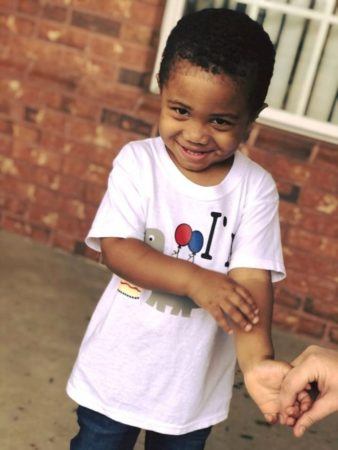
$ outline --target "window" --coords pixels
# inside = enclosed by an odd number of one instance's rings
[[[253,19],[258,21],[265,28],[276,48],[276,57],[275,70],[267,97],[268,108],[261,113],[258,122],[306,135],[338,144],[338,107],[337,103],[338,45],[338,21],[336,0],[171,0],[167,0],[154,74],[158,72],[162,52],[169,32],[183,14],[209,7],[224,7],[245,12]],[[154,75],[151,86],[152,92],[156,92],[156,80]]]

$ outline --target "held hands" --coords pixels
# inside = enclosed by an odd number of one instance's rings
[[[230,335],[233,331],[226,317],[248,332],[252,329],[253,325],[257,324],[259,320],[258,315],[258,309],[249,291],[224,274],[204,269],[196,266],[196,275],[193,279],[188,287],[188,296],[197,304],[211,314],[221,328]]]
[[[259,408],[267,421],[272,424],[277,422],[283,409],[283,395],[281,395],[281,390],[283,385],[283,381],[292,370],[292,366],[286,362],[267,359],[256,364],[244,374],[244,380],[248,392]],[[292,426],[300,415],[308,409],[311,405],[311,400],[309,395],[302,389],[294,397],[289,410],[289,414],[285,414],[285,423]]]
[[[294,368],[288,372],[281,386],[281,405],[283,413],[280,422],[288,424],[288,416],[292,410],[296,397],[301,390],[309,388],[309,383],[317,382],[319,394],[314,402],[312,407],[301,415],[296,422],[293,429],[294,435],[298,437],[302,436],[307,428],[328,415],[338,410],[338,352],[313,345],[309,347],[291,363]]]

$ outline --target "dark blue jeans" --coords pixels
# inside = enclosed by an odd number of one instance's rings
[[[120,423],[87,408],[79,406],[77,412],[80,429],[78,434],[71,440],[70,450],[132,450],[140,432],[139,428],[134,427]],[[146,431],[145,446],[145,450],[203,450],[207,438],[211,431],[211,427],[180,435],[166,435],[150,431]]]

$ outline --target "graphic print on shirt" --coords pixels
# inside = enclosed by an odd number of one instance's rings
[[[201,308],[194,302],[190,298],[159,291],[151,291],[150,295],[145,303],[160,312],[167,312],[173,315],[185,317],[190,317],[192,309]],[[193,230],[189,224],[185,223],[181,223],[176,228],[174,236],[177,247],[171,254],[177,257],[183,247],[187,247],[190,252],[188,260],[194,262],[195,256],[202,250],[205,241],[202,233],[198,230]],[[159,252],[164,253],[165,243],[165,237],[161,230],[154,228],[150,228],[145,231],[144,242]],[[210,260],[213,258],[211,254],[211,248],[216,226],[219,218],[223,215],[220,213],[212,212],[210,213],[212,221],[208,236],[205,251],[201,254],[201,258]],[[117,291],[133,299],[139,299],[143,290],[125,280],[121,281]],[[231,233],[231,246],[228,258],[224,265],[228,268],[232,246],[235,234]],[[225,215],[221,223],[225,228],[227,224],[227,219]]]
[[[196,230],[193,231],[191,227],[187,223],[183,223],[178,225],[175,231],[175,240],[178,246],[174,251],[172,255],[178,257],[181,248],[187,245],[191,252],[187,260],[194,262],[195,255],[202,249],[204,243],[204,239],[202,234],[200,231]]]
[[[169,313],[176,316],[180,315],[184,317],[190,317],[192,308],[200,308],[190,298],[159,291],[152,291],[150,297],[147,299],[146,304],[152,307],[156,308],[156,310],[165,313],[167,308]],[[165,239],[163,233],[157,229],[152,228],[145,231],[145,242],[156,250],[162,253],[164,252]]]

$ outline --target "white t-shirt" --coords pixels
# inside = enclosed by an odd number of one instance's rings
[[[219,328],[211,315],[187,298],[141,289],[114,275],[103,294],[92,317],[84,338],[67,387],[68,395],[78,403],[120,422],[165,434],[182,434],[218,423],[227,417],[232,391],[235,362],[234,339]],[[272,178],[264,169],[237,151],[230,171],[219,185],[210,187],[198,186],[183,175],[169,157],[161,138],[154,138],[130,143],[124,147],[115,159],[106,192],[86,240],[91,248],[100,251],[100,237],[131,237],[143,240],[165,254],[192,261],[203,267],[225,273],[236,266],[271,270],[273,282],[282,279],[285,273],[281,249],[278,213],[278,195]]]

